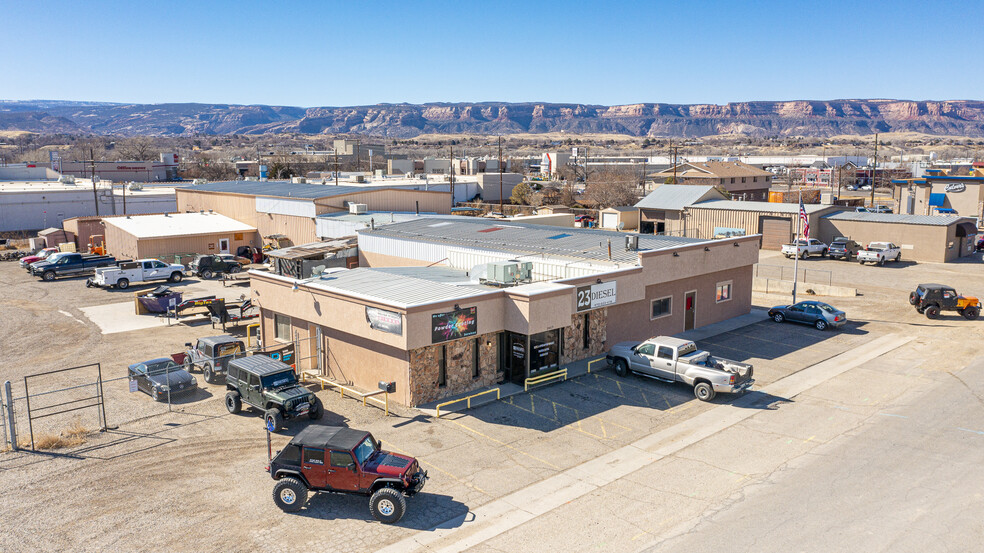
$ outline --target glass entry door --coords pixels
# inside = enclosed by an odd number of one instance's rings
[[[533,377],[559,368],[560,334],[560,329],[555,329],[536,334],[530,336],[530,345],[529,349],[530,365],[529,377]]]

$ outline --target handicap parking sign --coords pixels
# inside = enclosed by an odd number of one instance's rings
[[[274,432],[275,430],[274,421],[270,420],[266,421],[266,430],[270,432]]]

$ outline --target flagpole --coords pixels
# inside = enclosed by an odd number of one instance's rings
[[[800,189],[799,194],[799,201],[796,219],[797,219],[797,226],[796,237],[794,241],[795,248],[794,263],[794,278],[792,288],[792,303],[796,304],[796,298],[798,274],[798,261],[800,257],[798,246],[799,248],[800,235],[802,218],[799,210],[802,203],[802,192]]]

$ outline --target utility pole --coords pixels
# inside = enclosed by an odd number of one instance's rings
[[[334,151],[334,183],[337,187],[338,183],[338,155],[337,148],[335,148]]]
[[[90,146],[90,159],[91,177],[93,190],[94,200],[95,215],[99,216],[98,195],[96,185],[95,175],[95,171],[94,150]]]
[[[504,215],[503,209],[503,172],[502,153],[502,149],[501,134],[498,138],[498,158],[499,180],[499,212]]]
[[[673,149],[673,184],[679,184],[677,181],[677,176],[678,154],[678,147],[674,146]]]
[[[453,145],[449,145],[450,155],[449,167],[450,179],[451,205],[452,214],[455,205],[454,186],[454,164],[453,149]]]
[[[871,188],[870,203],[871,207],[874,207],[874,198],[877,179],[877,159],[878,137],[878,133],[875,133],[873,162],[872,177]]]
[[[357,159],[356,170],[357,172],[361,171],[361,140],[357,138],[356,143],[356,153]]]

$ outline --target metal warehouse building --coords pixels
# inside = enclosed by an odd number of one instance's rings
[[[843,212],[822,217],[819,236],[821,240],[829,241],[838,236],[848,237],[863,245],[877,241],[894,243],[900,246],[903,260],[938,262],[947,262],[973,253],[976,245],[977,226],[975,220],[967,217],[932,215],[882,214],[872,213]]]
[[[261,243],[256,228],[216,213],[181,213],[171,214],[117,217],[104,218],[107,253],[117,257],[133,259],[171,257],[178,254],[235,253],[240,246],[260,247]]]
[[[761,248],[768,250],[779,250],[783,244],[789,244],[796,234],[799,204],[746,201],[715,200],[699,203],[686,208],[686,221],[687,235],[708,239],[717,236],[762,234]],[[845,209],[840,206],[814,204],[806,204],[804,208],[808,216],[811,229],[818,229],[821,217]]]
[[[565,364],[601,354],[617,342],[680,332],[750,312],[752,267],[758,260],[758,235],[713,241],[476,219],[435,217],[399,222],[359,231],[360,268],[329,271],[316,278],[299,280],[263,272],[251,272],[252,300],[261,309],[261,329],[264,345],[303,339],[317,344],[316,361],[305,368],[364,389],[375,389],[379,381],[397,382],[396,400],[414,406],[503,382],[522,383],[528,378],[547,373]]]
[[[325,185],[295,183],[280,181],[224,181],[176,189],[178,211],[214,211],[256,228],[261,236],[284,235],[294,244],[304,244],[318,241],[316,217],[328,213],[349,212],[351,204],[365,204],[370,211],[386,211],[450,213],[451,205],[450,193],[445,191],[423,190],[423,185],[400,187]]]

